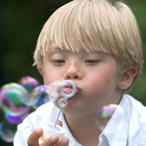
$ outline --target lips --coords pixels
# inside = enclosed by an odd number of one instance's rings
[[[73,92],[73,88],[70,86],[64,86],[62,89],[62,90],[65,94],[69,94]],[[76,93],[80,91],[80,90],[77,86],[76,89]]]
[[[72,88],[64,87],[63,86],[62,90],[65,94],[69,94],[73,92],[73,89]]]

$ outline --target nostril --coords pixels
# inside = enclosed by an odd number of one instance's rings
[[[68,79],[74,78],[77,79],[79,77],[77,76],[72,77],[68,76],[67,76]]]

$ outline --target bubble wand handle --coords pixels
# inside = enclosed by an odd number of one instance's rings
[[[57,122],[59,118],[60,114],[62,110],[62,108],[60,108],[57,118],[55,123],[55,127],[56,129]]]
[[[63,99],[60,99],[58,102],[59,107],[60,105],[60,109],[56,120],[54,128],[55,127],[56,129],[57,122],[61,113],[62,109],[62,108],[66,107],[67,103],[67,99],[73,97],[75,95],[76,91],[76,87],[74,83],[72,81],[68,80],[65,80],[61,82],[59,88],[60,95],[63,96]],[[72,91],[70,94],[67,94],[63,92],[62,87],[66,86],[67,85],[71,86],[73,90]]]

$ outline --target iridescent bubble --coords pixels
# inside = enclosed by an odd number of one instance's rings
[[[35,78],[28,76],[24,76],[26,77],[22,77],[19,82],[19,84],[26,88],[29,92],[34,88],[38,86],[39,84],[39,83]]]
[[[40,106],[46,103],[46,101],[43,95],[39,98],[39,99],[36,104],[32,106],[35,111],[39,106]]]
[[[122,131],[125,126],[125,123],[124,125],[126,118],[127,120],[127,115],[125,111],[121,108],[121,106],[115,104],[111,104],[109,105],[103,106],[100,112],[99,114],[98,112],[97,119],[97,124],[100,130],[102,131],[106,128],[105,127],[110,125],[111,126],[107,128],[108,132],[111,133],[115,133],[119,132],[118,133]],[[119,119],[119,120],[116,118],[119,117],[121,118]],[[120,120],[120,125],[119,123],[118,121],[119,121]]]
[[[35,105],[33,105],[33,108],[36,109],[40,106],[50,101],[48,94],[46,93],[46,89],[45,90],[41,89],[41,93],[39,90],[38,99]],[[47,86],[44,85],[45,86],[41,85],[43,86],[39,87],[40,89],[41,87],[44,88],[44,86],[47,88]]]
[[[41,100],[45,102],[49,101],[48,94],[47,96],[46,90],[47,86],[45,85],[42,85],[35,87],[28,96],[23,97],[20,99],[22,103],[23,103],[28,106],[33,106],[37,104],[39,100],[41,103],[40,99]]]
[[[0,138],[4,141],[8,143],[14,142],[13,141],[17,128],[17,125],[12,125],[14,124],[9,123],[5,120],[3,120],[0,125]]]
[[[49,99],[54,102],[56,100],[58,100],[56,99],[60,96],[59,91],[59,87],[60,83],[61,82],[57,81],[52,83],[47,87],[47,90],[46,91],[49,96]]]
[[[5,117],[8,122],[12,124],[18,124],[22,123],[22,121],[31,113],[28,112],[26,113],[25,113],[21,115],[17,116],[13,116],[9,114],[5,114],[7,115]]]
[[[7,114],[9,114],[13,116],[21,115],[27,112],[27,111],[31,108],[23,104],[20,100],[20,98],[23,98],[27,96],[27,92],[25,88],[20,85],[16,83],[9,83],[5,85],[1,88],[0,95],[1,107],[3,111]]]
[[[46,91],[49,96],[49,99],[54,102],[55,101],[59,98],[58,97],[63,95],[63,93],[67,94],[71,94],[73,92],[73,88],[72,87],[69,83],[65,82],[61,82],[58,81],[51,83],[48,87]]]
[[[45,103],[50,101],[49,97],[46,91],[46,90],[48,86],[46,85],[41,85],[37,87],[36,87],[32,92],[31,96],[38,99],[37,100],[37,101],[33,107],[36,108],[42,105],[42,104],[46,104]]]

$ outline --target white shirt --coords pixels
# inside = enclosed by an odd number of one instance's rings
[[[122,108],[124,112],[123,116],[116,111],[111,118],[105,128],[102,132],[99,137],[99,145],[97,146],[146,146],[146,107],[129,95],[125,94],[122,99],[120,103],[120,107]],[[40,107],[34,112],[27,117],[23,122],[23,123],[18,125],[18,129],[16,134],[14,138],[14,146],[27,146],[27,140],[30,135],[34,130],[38,128],[42,120],[50,122],[55,122],[59,109],[52,103],[46,103]],[[63,127],[66,131],[66,132],[65,136],[69,137],[70,141],[69,146],[81,146],[72,135],[65,121],[63,114],[61,112],[60,118],[59,118],[62,122],[63,123]],[[117,131],[117,127],[119,128]]]

